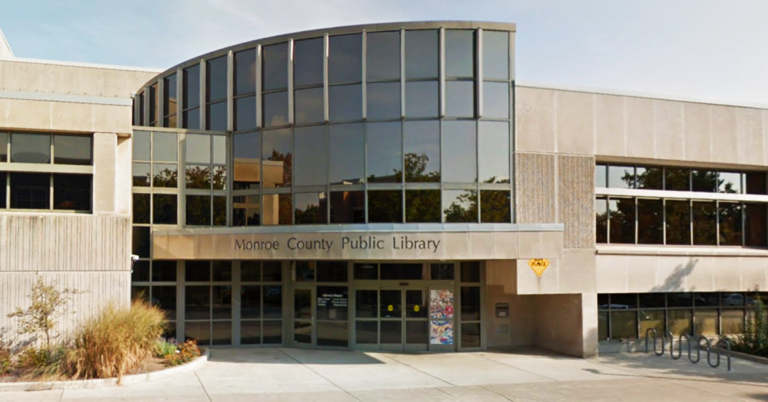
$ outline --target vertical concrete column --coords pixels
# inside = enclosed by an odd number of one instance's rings
[[[582,293],[581,295],[582,325],[583,358],[589,358],[597,356],[598,346],[598,320],[597,293]]]
[[[93,210],[94,214],[111,214],[115,212],[116,178],[117,148],[117,135],[114,133],[95,133],[93,136],[93,163],[94,167],[93,188]],[[126,186],[129,192],[130,194],[130,186]],[[131,172],[128,165],[127,172]]]
[[[132,138],[125,136],[117,136],[117,141],[116,158],[114,162],[115,173],[115,199],[114,210],[117,215],[130,215],[132,212],[132,194],[131,190],[132,186]]]

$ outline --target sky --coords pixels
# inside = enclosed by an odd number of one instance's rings
[[[768,106],[768,0],[369,0],[23,0],[0,0],[0,26],[17,57],[155,68],[164,69],[213,50],[264,37],[318,28],[394,21],[467,20],[512,22],[517,24],[516,45],[516,79],[519,84],[527,84],[637,92],[665,96]]]

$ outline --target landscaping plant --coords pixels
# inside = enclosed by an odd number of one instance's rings
[[[167,366],[175,366],[183,364],[192,360],[201,354],[200,350],[194,340],[189,340],[180,345],[176,344],[175,340],[171,339],[169,340],[163,339],[157,342],[156,357],[163,358],[163,363]]]
[[[734,350],[759,356],[768,357],[768,312],[764,303],[759,299],[755,301],[755,308],[748,314],[743,333],[739,335],[733,346]]]

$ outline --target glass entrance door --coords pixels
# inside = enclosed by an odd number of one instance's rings
[[[401,289],[384,288],[380,289],[362,289],[356,291],[356,315],[355,336],[357,348],[365,349],[399,351],[408,350],[427,350],[429,338],[428,303],[428,293],[426,288],[409,288]]]
[[[293,344],[296,346],[315,346],[315,338],[314,333],[315,329],[313,312],[315,311],[313,304],[315,298],[313,294],[314,288],[295,288],[293,291],[293,304],[294,308],[293,319]]]

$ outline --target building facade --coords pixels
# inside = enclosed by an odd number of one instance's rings
[[[497,347],[534,346],[587,358],[601,351],[631,350],[647,329],[714,336],[738,333],[768,281],[766,166],[768,161],[768,109],[515,83],[515,25],[479,22],[410,22],[333,28],[278,36],[232,46],[197,57],[162,72],[121,72],[134,86],[120,93],[119,128],[35,126],[32,110],[20,121],[0,121],[6,136],[6,212],[0,213],[0,237],[8,240],[0,254],[0,273],[18,282],[0,306],[23,303],[20,272],[77,269],[85,288],[106,289],[82,305],[93,306],[107,296],[126,304],[130,297],[148,299],[168,312],[170,336],[196,339],[201,345],[247,347],[281,346],[365,350],[471,351]],[[43,188],[24,189],[40,171],[49,176],[48,203],[40,205]],[[93,144],[88,164],[71,135]],[[82,83],[103,92],[108,80],[88,77]],[[116,145],[98,149],[109,129]],[[10,82],[23,81],[25,73],[4,74]],[[76,180],[62,181],[58,174],[78,174]],[[76,226],[82,221],[95,222],[92,229]],[[60,251],[39,253],[31,245]],[[74,200],[55,198],[68,192]]]

